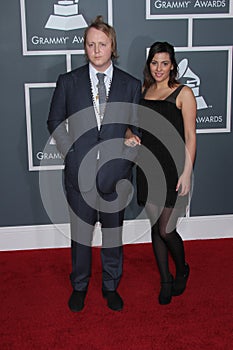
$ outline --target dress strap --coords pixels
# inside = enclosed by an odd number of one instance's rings
[[[182,89],[185,85],[180,85],[175,89],[176,90],[172,92],[165,100],[169,102],[176,103],[176,99],[178,95]]]

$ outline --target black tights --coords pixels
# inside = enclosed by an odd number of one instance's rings
[[[156,259],[161,277],[161,281],[165,282],[169,280],[169,274],[168,253],[169,251],[175,263],[176,269],[176,277],[184,275],[185,255],[183,241],[181,237],[176,230],[176,224],[179,216],[181,216],[181,212],[177,209],[171,208],[166,207],[161,210],[155,205],[147,202],[146,207],[146,211],[151,223],[151,229],[152,243],[153,249]],[[159,209],[162,212],[159,215]],[[158,219],[156,220],[156,216]]]

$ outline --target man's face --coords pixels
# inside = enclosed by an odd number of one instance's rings
[[[110,38],[103,32],[94,28],[90,28],[87,34],[85,50],[87,55],[90,62],[94,67],[94,68],[100,72],[104,72],[110,65],[111,64],[112,46],[112,42]]]

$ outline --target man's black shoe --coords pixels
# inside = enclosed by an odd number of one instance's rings
[[[81,311],[84,307],[84,302],[86,295],[87,291],[77,291],[73,290],[73,291],[68,302],[69,307],[71,311],[76,312],[77,312]]]
[[[107,300],[107,304],[109,308],[115,311],[119,311],[123,309],[123,301],[119,294],[115,291],[108,291],[102,290],[103,297]]]

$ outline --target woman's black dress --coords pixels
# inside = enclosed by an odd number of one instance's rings
[[[164,100],[149,100],[144,98],[146,92],[141,100],[140,105],[147,108],[140,108],[140,126],[142,134],[141,143],[143,147],[139,147],[137,174],[137,197],[139,205],[144,205],[147,201],[156,205],[168,207],[181,206],[187,205],[187,196],[183,197],[177,195],[176,187],[178,179],[183,170],[185,157],[184,128],[182,113],[176,106],[176,99],[184,85],[181,85]],[[147,154],[144,149],[151,151],[154,158],[154,162],[146,161]],[[159,163],[159,167],[154,165]]]

